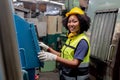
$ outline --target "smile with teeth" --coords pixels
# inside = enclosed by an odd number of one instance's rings
[[[74,26],[70,26],[72,27],[69,27],[70,31],[73,31],[75,29]]]

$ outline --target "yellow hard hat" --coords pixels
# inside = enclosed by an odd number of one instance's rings
[[[73,8],[68,12],[66,13],[66,17],[67,17],[72,14],[77,14],[84,15],[85,14],[83,10],[81,8],[75,7]]]

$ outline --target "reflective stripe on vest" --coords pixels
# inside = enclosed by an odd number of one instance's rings
[[[89,47],[88,50],[87,54],[83,60],[79,67],[88,67],[89,63],[90,49],[90,45],[89,40],[85,34],[83,33],[81,34],[76,36],[71,39],[67,39],[67,40],[64,46],[63,46],[61,50],[62,54],[61,52],[61,57],[69,60],[73,60],[74,56],[74,52],[77,46],[80,41],[80,40],[85,39],[87,42]]]

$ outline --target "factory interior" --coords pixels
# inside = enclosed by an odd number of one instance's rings
[[[74,7],[79,7],[90,17],[91,21],[90,27],[86,34],[90,41],[90,65],[89,63],[90,80],[120,80],[120,4],[119,6],[120,1],[118,0],[108,0],[110,1],[103,0],[97,1],[99,0],[1,0],[0,3],[0,80],[60,80],[59,71],[59,62],[55,61],[47,61],[43,62],[39,60],[37,56],[39,52],[43,50],[43,48],[39,46],[39,42],[43,42],[55,50],[60,52],[60,51],[62,47],[65,43],[67,39],[68,30],[63,26],[62,21],[66,16],[66,13],[72,9]]]

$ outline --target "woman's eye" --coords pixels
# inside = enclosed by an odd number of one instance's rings
[[[74,22],[73,23],[78,22],[76,21],[68,21],[68,23]]]
[[[78,21],[74,21],[74,23],[76,22]]]
[[[71,21],[74,23],[79,22],[77,21]]]

